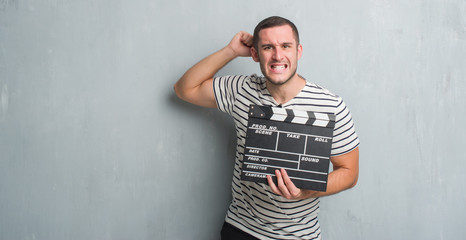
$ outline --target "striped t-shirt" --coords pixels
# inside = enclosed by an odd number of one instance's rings
[[[313,198],[302,200],[289,200],[273,193],[267,184],[257,183],[240,180],[246,137],[248,118],[248,112],[250,104],[277,106],[279,105],[267,90],[265,77],[251,76],[236,76],[215,77],[213,83],[215,96],[218,108],[232,116],[235,123],[237,135],[237,150],[232,185],[232,201],[228,210],[225,221],[250,234],[261,239],[321,239],[321,233],[320,227],[317,217],[319,210],[319,198]],[[298,95],[288,102],[282,105],[283,108],[332,114],[336,116],[331,152],[332,156],[340,155],[351,151],[359,145],[359,140],[355,131],[350,111],[340,97],[313,83],[308,82]]]

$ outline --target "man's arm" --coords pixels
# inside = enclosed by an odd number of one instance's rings
[[[175,93],[180,98],[190,103],[205,107],[215,108],[216,106],[215,98],[212,83],[214,75],[230,61],[239,56],[251,56],[250,49],[252,45],[253,37],[251,34],[244,32],[238,32],[233,38],[229,44],[225,47],[202,60],[189,69],[178,81],[174,86]]]
[[[300,189],[295,186],[284,169],[274,171],[277,177],[277,186],[272,180],[271,176],[267,175],[268,182],[273,192],[288,199],[304,199],[314,197],[328,196],[345,190],[354,187],[357,183],[359,171],[359,147],[350,152],[342,155],[331,157],[330,159],[333,165],[333,171],[329,174],[327,184],[327,191],[323,192]]]

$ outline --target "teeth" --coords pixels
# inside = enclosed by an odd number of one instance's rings
[[[285,67],[284,65],[281,65],[277,66],[272,66],[273,69],[281,70],[286,68]]]

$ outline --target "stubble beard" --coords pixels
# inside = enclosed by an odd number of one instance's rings
[[[279,82],[271,80],[271,78],[267,75],[265,70],[262,70],[262,72],[265,77],[267,81],[268,82],[273,85],[276,86],[281,86],[287,83],[295,76],[297,71],[297,67],[296,67],[293,72],[289,77],[289,78],[284,81],[279,81]]]

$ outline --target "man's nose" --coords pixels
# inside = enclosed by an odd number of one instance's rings
[[[274,60],[281,60],[283,55],[283,54],[280,48],[275,48],[273,55]]]

